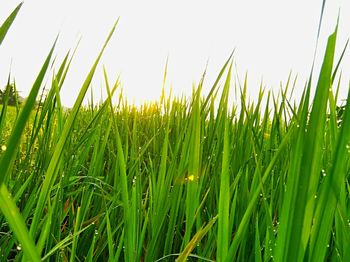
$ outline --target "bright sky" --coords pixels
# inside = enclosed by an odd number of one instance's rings
[[[67,51],[74,48],[81,35],[82,39],[61,94],[63,102],[66,106],[72,106],[83,82],[107,35],[116,19],[121,17],[117,29],[101,61],[101,65],[105,65],[110,79],[114,81],[120,75],[124,90],[130,101],[138,103],[159,98],[166,59],[169,58],[167,89],[171,84],[174,95],[191,94],[193,82],[198,82],[209,60],[205,90],[209,90],[224,63],[233,49],[235,49],[234,60],[237,66],[238,75],[242,80],[248,71],[249,92],[253,97],[259,86],[261,79],[268,88],[278,89],[281,81],[285,83],[290,70],[299,75],[298,87],[303,87],[311,68],[322,0],[265,0],[208,1],[202,0],[153,1],[79,0],[26,0],[0,50],[0,85],[4,87],[10,68],[23,97],[27,95],[56,36],[60,33],[56,54],[60,60]],[[327,36],[335,26],[339,9],[341,15],[337,46],[336,60],[350,35],[350,0],[327,0],[317,59],[319,69],[324,50]],[[3,21],[20,1],[5,0],[0,3],[0,20]],[[344,85],[341,96],[346,97],[350,68],[350,53],[349,49],[343,63]],[[95,93],[99,98],[103,85],[103,72],[100,66],[93,83]]]

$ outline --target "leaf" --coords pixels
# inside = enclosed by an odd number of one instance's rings
[[[23,2],[16,7],[10,15],[1,26],[0,29],[0,45],[1,45],[8,31],[17,15],[23,3]]]
[[[218,217],[219,216],[216,216],[204,227],[199,230],[189,242],[179,256],[176,261],[179,262],[185,262],[187,258],[190,254],[192,251],[206,234],[209,231],[216,221]]]

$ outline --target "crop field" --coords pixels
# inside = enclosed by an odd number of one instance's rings
[[[119,82],[111,83],[105,72],[104,77],[108,97],[102,104],[86,106],[82,104],[102,54],[116,27],[116,22],[85,81],[72,109],[63,109],[59,93],[75,53],[68,53],[60,64],[50,83],[45,86],[48,91],[46,96],[40,96],[43,80],[51,65],[55,46],[50,51],[24,103],[15,107],[7,105],[5,98],[0,117],[0,261],[257,261],[350,261],[350,209],[349,204],[350,104],[337,101],[341,77],[338,70],[342,57],[335,58],[337,27],[329,37],[319,76],[313,76],[306,84],[300,101],[291,103],[295,82],[292,76],[277,95],[260,88],[258,101],[249,102],[246,79],[240,84],[232,82],[232,64],[234,54],[229,57],[208,94],[202,95],[204,76],[193,91],[192,96],[179,98],[163,95],[159,101],[138,107],[129,104],[121,94],[114,104],[111,98],[118,92]],[[0,28],[0,44],[18,11],[20,5]],[[234,89],[240,94],[239,105],[229,104],[229,95]]]

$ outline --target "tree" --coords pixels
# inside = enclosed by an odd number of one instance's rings
[[[8,95],[7,102],[8,105],[15,106],[18,104],[22,104],[20,103],[24,100],[18,95],[18,90],[17,92],[16,88],[15,84],[7,84],[7,85],[4,90],[5,91],[0,90],[0,102],[1,104],[5,103],[6,99],[7,94]]]

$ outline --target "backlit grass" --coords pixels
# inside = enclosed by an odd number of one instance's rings
[[[202,96],[203,78],[188,98],[167,97],[163,95],[159,101],[138,107],[129,105],[121,94],[116,104],[112,103],[112,97],[118,92],[119,82],[111,83],[104,71],[105,87],[109,97],[102,104],[83,107],[82,103],[103,52],[116,27],[116,23],[85,80],[73,108],[65,111],[61,104],[60,92],[74,54],[69,52],[60,64],[50,83],[44,86],[49,90],[47,96],[36,103],[53,56],[55,43],[49,52],[29,95],[19,112],[5,105],[1,108],[0,129],[0,260],[31,261],[271,261],[350,261],[349,157],[350,151],[350,103],[345,103],[341,116],[337,105],[338,81],[337,64],[341,59],[335,57],[337,27],[329,38],[318,81],[307,81],[301,100],[295,103],[288,96],[296,85],[291,76],[279,95],[260,89],[258,101],[250,102],[246,95],[247,79],[241,85],[231,80],[233,53],[227,60],[207,96]],[[19,9],[20,5],[0,29],[0,44]],[[228,103],[231,90],[239,92],[239,107]],[[311,96],[311,87],[316,87],[315,95]],[[14,123],[10,129],[7,123]]]

